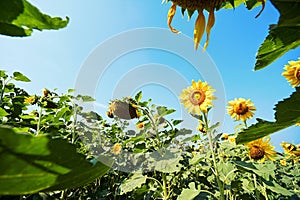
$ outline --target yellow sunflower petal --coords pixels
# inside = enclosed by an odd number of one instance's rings
[[[203,8],[202,10],[198,10],[198,14],[199,13],[195,23],[194,34],[194,46],[195,50],[197,50],[200,43],[202,37],[205,30],[205,17],[203,13]]]
[[[209,43],[210,32],[212,27],[214,26],[215,21],[214,8],[211,8],[209,12],[208,22],[207,23],[206,30],[207,36],[205,44],[203,49],[206,50],[207,47]]]
[[[176,5],[177,4],[173,3],[168,12],[168,26],[173,33],[177,33],[178,34],[181,32],[177,30],[174,28],[173,28],[171,24],[174,16],[176,12]]]

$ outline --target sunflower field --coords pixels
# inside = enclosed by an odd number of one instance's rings
[[[101,199],[105,200],[130,199],[160,199],[167,200],[218,199],[225,200],[246,199],[255,200],[300,199],[300,144],[283,141],[280,144],[282,151],[277,151],[271,140],[272,134],[291,127],[300,126],[300,51],[299,58],[287,61],[283,69],[282,75],[293,90],[289,97],[282,97],[274,106],[274,116],[272,120],[258,118],[252,123],[257,111],[256,103],[250,98],[236,97],[226,102],[226,114],[237,124],[228,134],[219,129],[221,123],[213,120],[212,114],[216,107],[218,99],[215,88],[205,80],[189,80],[190,85],[185,88],[178,88],[182,91],[177,98],[184,110],[198,125],[189,129],[180,127],[184,119],[175,119],[170,116],[178,111],[167,105],[156,105],[153,101],[157,96],[147,99],[144,90],[131,95],[109,100],[105,115],[85,109],[84,105],[95,102],[94,97],[79,93],[73,88],[62,93],[45,87],[41,92],[31,93],[24,87],[24,83],[31,84],[30,74],[24,74],[18,71],[10,73],[5,69],[0,69],[0,199]],[[265,68],[289,51],[300,46],[300,0],[167,0],[157,3],[168,7],[165,26],[170,29],[172,36],[181,33],[175,26],[175,14],[187,15],[191,24],[194,19],[193,39],[195,51],[206,51],[210,48],[209,43],[213,40],[212,33],[218,19],[215,15],[218,11],[225,9],[235,9],[240,6],[245,6],[249,11],[255,8],[259,8],[255,18],[260,18],[269,2],[280,14],[278,23],[270,26],[269,32],[256,54],[255,71]],[[0,0],[0,31],[1,37],[17,38],[21,41],[37,31],[62,29],[67,27],[71,19],[51,16],[42,12],[34,5],[27,0]],[[204,42],[203,48],[199,45]]]

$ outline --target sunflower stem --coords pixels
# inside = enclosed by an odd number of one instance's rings
[[[223,184],[222,184],[220,179],[219,174],[217,167],[216,160],[215,152],[213,142],[212,133],[209,129],[209,124],[206,113],[203,113],[204,120],[206,131],[207,129],[207,135],[208,137],[210,150],[212,154],[213,163],[214,173],[216,178],[217,184],[219,188],[220,194],[220,200],[224,200],[225,199],[224,190]]]
[[[76,140],[76,132],[77,116],[77,107],[73,100],[71,98],[70,100],[73,106],[73,120],[71,130],[72,134],[71,134],[72,136],[71,143],[74,144]]]
[[[253,179],[255,188],[255,192],[256,198],[258,200],[260,200],[260,196],[259,192],[257,188],[257,183],[256,174],[253,174]]]
[[[166,174],[164,173],[162,173],[163,186],[162,190],[163,188],[163,192],[164,200],[167,200],[169,196],[167,186]]]
[[[40,129],[41,124],[42,110],[43,112],[42,108],[43,109],[41,105],[39,110],[38,117],[38,121],[37,126],[36,135],[39,135],[40,131],[41,127]]]

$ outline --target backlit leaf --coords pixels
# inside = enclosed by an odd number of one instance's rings
[[[51,17],[47,15],[42,13],[34,6],[25,0],[0,0],[0,34],[11,36],[28,36],[32,34],[33,29],[41,30],[46,29],[59,29],[65,27],[68,23],[69,19],[64,20],[58,17]]]
[[[13,195],[30,194],[42,191],[47,191],[62,190],[81,186],[89,183],[105,174],[110,168],[99,162],[93,165],[93,164],[86,160],[85,156],[77,153],[76,151],[76,147],[62,139],[51,139],[51,137],[45,135],[37,136],[26,134],[15,133],[13,130],[6,128],[0,128],[0,195]]]
[[[238,144],[242,143],[246,143],[263,137],[276,132],[284,129],[294,125],[298,122],[300,121],[300,88],[298,87],[294,93],[288,98],[281,101],[276,105],[275,110],[275,117],[276,121],[275,122],[271,122],[259,119],[258,118],[258,123],[255,124],[246,129],[239,133],[236,139],[236,143]]]
[[[257,54],[256,59],[255,70],[261,69],[267,66],[283,55],[290,50],[297,48],[300,44],[300,18],[299,14],[300,6],[300,0],[271,0],[272,4],[277,8],[280,13],[280,17],[277,25],[270,25],[269,34],[265,40],[260,47]]]

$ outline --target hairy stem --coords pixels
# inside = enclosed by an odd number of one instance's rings
[[[207,134],[208,137],[210,150],[212,154],[213,163],[214,173],[216,178],[217,184],[219,188],[220,194],[220,200],[224,200],[225,199],[224,192],[224,188],[219,177],[219,175],[216,162],[216,158],[214,148],[212,136],[212,132],[210,131],[209,130],[209,125],[206,113],[203,113],[205,126],[206,126]]]

